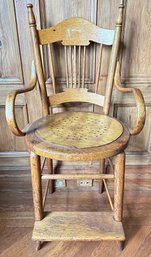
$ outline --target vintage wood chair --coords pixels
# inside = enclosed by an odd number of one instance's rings
[[[35,216],[35,223],[33,233],[33,238],[37,243],[38,250],[42,241],[64,240],[116,240],[119,242],[125,241],[125,237],[122,225],[123,197],[124,185],[125,155],[124,151],[128,144],[131,135],[136,135],[142,130],[145,120],[145,107],[143,98],[139,89],[127,88],[122,87],[120,79],[120,65],[118,58],[123,19],[123,13],[124,7],[122,1],[119,7],[119,13],[114,30],[103,29],[82,18],[70,18],[65,20],[54,26],[45,29],[37,30],[34,14],[32,8],[32,4],[27,4],[29,21],[33,44],[35,68],[33,62],[32,69],[32,74],[29,88],[18,90],[11,93],[7,96],[6,109],[6,116],[9,128],[16,135],[25,137],[30,154],[33,193]],[[58,212],[44,213],[44,208],[49,182],[57,179],[69,180],[98,180],[103,181],[112,210],[111,212]],[[42,105],[43,117],[34,122],[21,131],[17,124],[15,114],[15,100],[17,95],[31,91],[36,87],[37,78],[39,83]],[[136,125],[133,129],[129,129],[127,125],[116,119],[109,116],[109,108],[110,108],[113,85],[121,92],[126,93],[133,93],[135,98],[138,111]],[[108,174],[104,172],[97,174],[88,174],[54,174],[52,162],[53,159],[64,161],[102,161],[104,168],[104,160],[108,158],[113,170],[113,174]],[[86,50],[90,43],[100,45],[100,52],[95,84],[95,92],[89,92],[86,87],[85,74]],[[56,93],[56,84],[53,64],[52,43],[60,42],[64,48],[65,67],[66,71],[66,80],[67,88],[62,92]],[[70,111],[66,111],[55,114],[50,113],[51,107],[71,102],[84,102],[99,106],[103,108],[103,114],[94,112]],[[98,94],[98,87],[103,44],[111,47],[111,53],[107,79],[105,96]],[[49,61],[54,94],[48,97],[45,84],[43,68],[40,49],[40,45],[48,45]],[[114,205],[112,202],[106,182],[107,179],[114,180]],[[42,174],[41,163],[41,157],[46,158],[49,172],[48,174]],[[42,194],[41,181],[47,179],[46,189],[42,201]],[[115,167],[111,162],[110,157],[115,157]]]

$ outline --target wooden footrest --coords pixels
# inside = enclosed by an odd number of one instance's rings
[[[125,237],[123,229],[121,222],[118,222],[113,219],[113,212],[52,212],[50,213],[46,213],[44,218],[40,221],[36,221],[34,226],[33,235],[33,240],[46,241],[70,241],[74,240],[85,241],[112,240],[117,240],[124,241]]]

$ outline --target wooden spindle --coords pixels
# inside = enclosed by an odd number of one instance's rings
[[[70,45],[69,48],[70,54],[69,52],[70,58],[70,83],[72,89],[73,86],[73,75],[72,62],[72,48]]]
[[[100,44],[99,54],[98,67],[96,77],[95,94],[96,92],[97,94],[98,90],[99,81],[101,69],[102,56],[102,52],[103,46],[104,45]]]
[[[53,91],[55,95],[56,92],[56,87],[55,80],[54,71],[54,67],[52,53],[52,45],[50,44],[48,44],[48,51],[49,59],[48,57],[49,61],[49,66],[52,80]]]
[[[114,210],[113,204],[112,201],[108,188],[107,184],[105,179],[103,179],[103,181],[107,195],[109,201],[112,211]]]
[[[65,54],[65,62],[66,76],[66,82],[68,88],[69,86],[69,78],[68,65],[67,51],[67,46],[64,46]]]
[[[74,86],[76,89],[76,72],[77,74],[76,67],[76,46],[74,46]]]
[[[84,46],[83,55],[83,61],[82,74],[82,89],[84,87],[85,77],[85,69],[86,55],[86,46]]]
[[[112,161],[111,158],[108,158],[108,162],[112,171],[113,175],[114,173],[114,166]]]
[[[46,160],[46,157],[45,159],[44,157],[43,162],[41,166],[41,174],[43,172]]]
[[[43,209],[44,211],[47,196],[50,184],[51,182],[51,188],[50,186],[51,192],[52,194],[53,192],[53,182],[48,179],[46,183],[45,190],[44,189],[43,204]],[[53,163],[52,159],[47,159],[48,174],[53,174]]]
[[[79,89],[80,87],[81,77],[80,79],[81,75],[81,46],[79,46],[79,51],[78,64],[78,69],[79,67],[78,74],[78,83]]]

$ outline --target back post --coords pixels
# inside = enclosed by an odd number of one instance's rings
[[[116,21],[114,38],[113,43],[110,59],[107,81],[106,86],[105,101],[103,110],[104,114],[108,115],[109,113],[111,100],[112,94],[113,84],[114,80],[115,72],[117,61],[120,45],[122,29],[124,12],[124,0],[121,0],[121,3],[119,7],[119,13]]]
[[[49,103],[47,95],[45,82],[44,78],[44,74],[43,72],[41,56],[39,44],[38,35],[36,27],[36,23],[35,18],[33,11],[33,5],[31,4],[27,4],[28,14],[28,20],[31,33],[32,41],[33,42],[34,58],[35,62],[36,70],[37,75],[40,87],[40,91],[42,104],[42,111],[44,116],[48,115],[49,113]]]

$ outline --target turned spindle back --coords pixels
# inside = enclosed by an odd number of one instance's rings
[[[31,31],[34,52],[34,56],[37,75],[40,87],[41,97],[43,109],[43,114],[46,115],[49,113],[49,106],[52,106],[69,102],[87,102],[98,105],[103,107],[104,114],[108,114],[111,101],[112,91],[115,72],[120,43],[123,19],[123,0],[119,7],[119,12],[115,26],[115,30],[103,29],[88,21],[82,18],[76,17],[66,19],[56,25],[45,29],[37,30],[35,18],[31,4],[27,5],[28,10],[29,24]],[[61,58],[64,59],[66,89],[62,93],[57,93],[54,66],[54,60],[55,56],[53,53],[53,43],[61,43],[64,50]],[[93,93],[88,91],[86,77],[86,63],[91,61],[87,57],[87,51],[90,51],[90,44],[95,44],[93,43],[99,44],[99,53],[95,79],[95,89]],[[111,52],[108,73],[105,96],[98,94],[98,89],[102,59],[102,51],[104,45],[112,47]],[[54,95],[48,97],[47,95],[45,82],[40,50],[40,45],[47,45],[50,76],[51,77]]]

